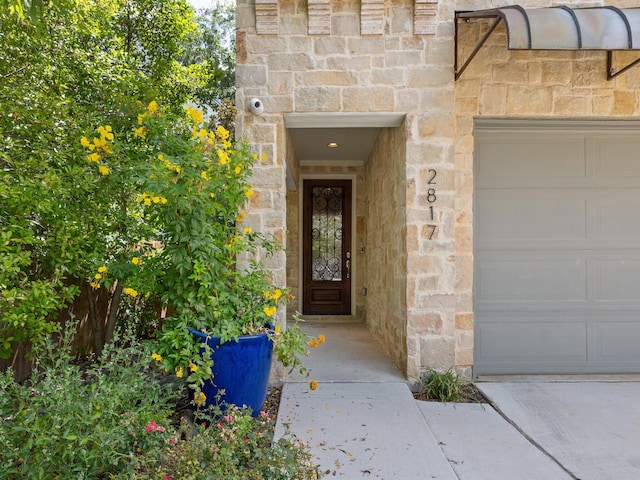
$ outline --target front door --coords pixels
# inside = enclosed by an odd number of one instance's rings
[[[353,268],[353,260],[351,256],[351,180],[304,180],[303,190],[304,194],[303,209],[303,314],[351,315],[351,280]]]

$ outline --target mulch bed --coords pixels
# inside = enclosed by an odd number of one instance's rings
[[[262,411],[268,413],[271,418],[275,420],[277,416],[280,403],[282,391],[282,386],[269,386],[268,388],[267,395]]]

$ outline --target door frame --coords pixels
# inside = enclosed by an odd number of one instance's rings
[[[334,174],[330,173],[324,174],[309,173],[299,175],[299,183],[300,189],[298,211],[298,250],[299,270],[298,275],[299,293],[297,310],[302,311],[303,305],[303,271],[304,267],[303,258],[303,237],[302,232],[304,208],[303,209],[304,191],[304,180],[312,179],[315,180],[351,180],[351,192],[352,196],[351,205],[352,212],[351,219],[351,245],[350,245],[352,268],[351,279],[351,315],[356,315],[356,290],[358,262],[358,255],[355,254],[356,250],[356,221],[357,217],[356,210],[356,200],[357,196],[356,185],[356,174]]]

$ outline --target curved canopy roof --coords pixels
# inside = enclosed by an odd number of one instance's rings
[[[467,21],[474,18],[494,19],[494,23],[474,51],[464,66],[470,61],[500,21],[504,21],[507,32],[509,49],[542,50],[604,50],[610,52],[617,50],[640,50],[640,8],[618,8],[610,6],[574,8],[564,6],[543,8],[525,9],[517,5],[492,9],[468,12],[456,12],[456,38],[459,30],[458,23],[460,19]],[[460,72],[456,71],[456,79],[462,72],[463,68]]]

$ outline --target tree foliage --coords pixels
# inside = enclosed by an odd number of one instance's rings
[[[183,65],[201,64],[205,63],[208,67],[209,75],[206,81],[195,91],[195,100],[202,106],[219,106],[224,99],[232,100],[235,90],[235,7],[231,3],[218,1],[214,8],[200,10],[196,16],[196,20],[200,28],[190,36],[188,45],[181,59]]]
[[[158,98],[168,109],[178,110],[208,78],[206,65],[201,63],[179,63],[186,41],[196,30],[192,11],[185,0],[56,0],[52,2],[23,2],[23,6],[38,8],[36,20],[25,15],[16,0],[0,0],[0,80],[0,239],[0,359],[11,355],[11,342],[42,339],[55,329],[54,314],[77,295],[82,285],[86,288],[98,268],[110,259],[130,255],[131,249],[145,234],[143,225],[125,208],[136,187],[126,173],[128,164],[136,158],[119,158],[118,176],[96,174],[96,167],[89,162],[79,139],[100,124],[108,124],[114,128],[134,122],[141,105]]]

